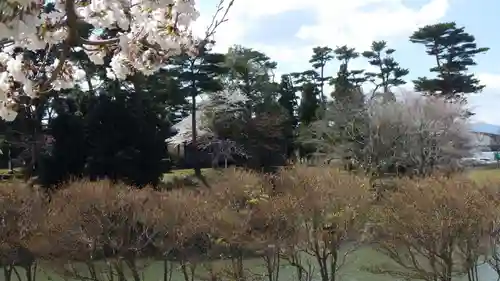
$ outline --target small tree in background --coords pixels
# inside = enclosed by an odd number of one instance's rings
[[[287,74],[281,76],[281,82],[279,86],[279,94],[278,103],[284,110],[285,114],[288,118],[286,123],[284,125],[285,134],[287,145],[287,156],[291,157],[296,148],[295,137],[296,129],[298,125],[298,118],[297,113],[298,101],[297,103],[298,98],[296,94],[297,90],[293,84],[291,75]]]
[[[191,150],[195,153],[199,152],[196,150],[197,145],[197,115],[198,109],[197,102],[197,98],[200,94],[217,92],[222,90],[223,86],[220,78],[229,70],[223,65],[226,58],[223,54],[211,53],[207,45],[203,45],[198,48],[197,55],[193,57],[187,54],[177,57],[174,61],[174,67],[179,73],[178,79],[181,81],[180,85],[184,85],[183,90],[188,93],[191,99],[191,108],[190,112],[191,120],[191,144],[195,149]],[[201,171],[200,164],[196,155],[193,162],[195,175],[201,178]]]
[[[300,94],[301,98],[300,102],[298,106],[298,121],[302,124],[306,125],[312,122],[317,119],[317,111],[320,107],[320,100],[318,99],[318,95],[321,94],[317,87],[316,82],[318,74],[312,70],[307,70],[303,72],[291,73],[290,75],[293,79],[293,84],[295,88]]]
[[[277,104],[275,104],[267,110],[258,112],[252,116],[251,111],[244,105],[248,100],[235,92],[234,96],[224,94],[220,97],[216,97],[205,109],[204,127],[213,141],[226,140],[234,141],[238,148],[236,155],[243,159],[246,166],[259,171],[282,165],[286,162],[287,151],[286,126],[289,119],[284,109]],[[229,107],[227,102],[233,100]]]
[[[275,103],[278,86],[275,82],[275,76],[274,72],[278,64],[265,54],[259,51],[241,46],[236,45],[230,48],[226,56],[226,66],[230,70],[223,80],[226,88],[237,89],[248,99],[246,106],[250,113],[255,113],[267,110],[269,105]]]

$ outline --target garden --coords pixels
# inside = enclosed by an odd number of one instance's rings
[[[480,92],[485,87],[469,71],[477,56],[489,50],[476,45],[474,36],[452,21],[420,27],[408,38],[432,58],[429,75],[413,81],[415,92],[399,93],[397,88],[407,83],[410,70],[399,65],[388,41],[374,41],[362,51],[345,45],[313,47],[309,61],[301,71],[285,73],[277,78],[278,63],[261,51],[235,44],[225,52],[216,52],[215,31],[224,22],[235,0],[220,0],[210,23],[200,35],[190,27],[201,16],[194,1],[161,0],[113,1],[89,0],[17,1],[0,1],[0,270],[1,281],[366,281],[370,280],[487,281],[500,278],[500,177],[497,169],[472,169],[462,162],[477,149],[470,132],[472,109],[467,106],[467,95]],[[368,65],[370,69],[352,69],[353,65]],[[330,71],[333,63],[339,71]]]

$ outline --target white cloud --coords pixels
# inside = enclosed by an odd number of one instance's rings
[[[471,95],[468,99],[472,109],[476,114],[473,118],[474,120],[494,124],[500,124],[500,117],[498,114],[498,105],[500,105],[500,74],[492,73],[480,73],[476,75],[481,82],[486,86],[482,93],[475,94]]]
[[[481,83],[485,85],[487,89],[496,90],[500,91],[500,74],[488,73],[481,73],[477,75],[477,76]]]
[[[301,63],[306,63],[304,48],[298,48],[288,45],[284,41],[281,47],[266,45],[266,42],[251,42],[246,38],[251,27],[255,26],[266,17],[293,11],[303,11],[305,16],[314,14],[313,24],[305,24],[312,20],[297,18],[296,21],[305,23],[296,31],[296,37],[304,42],[304,45],[312,46],[325,45],[333,46],[346,44],[358,48],[365,48],[374,40],[402,36],[407,36],[417,27],[436,22],[444,16],[449,6],[448,0],[430,0],[424,5],[419,8],[411,8],[401,0],[354,0],[344,1],[322,0],[236,0],[234,5],[229,15],[229,21],[223,24],[217,32],[218,50],[225,50],[233,44],[239,44],[265,51],[280,63],[287,62],[292,64]],[[206,26],[213,12],[203,6],[202,12],[203,16],[199,24]],[[311,48],[308,47],[307,59]],[[215,0],[213,6],[217,5]],[[265,34],[265,30],[260,31]]]
[[[367,0],[333,1],[323,0],[314,7],[317,16],[315,25],[304,26],[298,31],[297,36],[302,39],[314,41],[317,45],[328,45],[333,46],[341,44],[345,44],[357,48],[366,48],[374,40],[387,37],[402,36],[406,36],[417,27],[435,22],[444,16],[448,8],[448,0],[431,0],[419,9],[413,9],[405,5],[402,0]]]

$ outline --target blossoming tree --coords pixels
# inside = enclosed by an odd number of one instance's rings
[[[224,6],[224,0],[220,0],[217,11],[208,27],[204,38],[196,38],[192,32],[193,22],[200,16],[193,0],[21,0],[0,0],[0,117],[9,122],[16,118],[20,99],[24,97],[37,98],[51,90],[69,89],[85,77],[85,72],[78,64],[69,60],[71,53],[83,51],[95,65],[106,65],[108,78],[124,80],[135,72],[151,75],[164,66],[169,58],[184,52],[195,55],[199,46],[204,43],[214,34],[215,30],[225,19],[228,11],[233,4],[234,0]],[[92,26],[90,35],[83,34],[81,26],[85,24]],[[41,57],[29,55],[42,50],[46,56]]]

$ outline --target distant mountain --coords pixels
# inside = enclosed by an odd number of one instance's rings
[[[493,135],[500,135],[500,126],[498,125],[483,123],[473,123],[475,124],[471,124],[471,129],[473,132],[480,133],[488,134]]]

